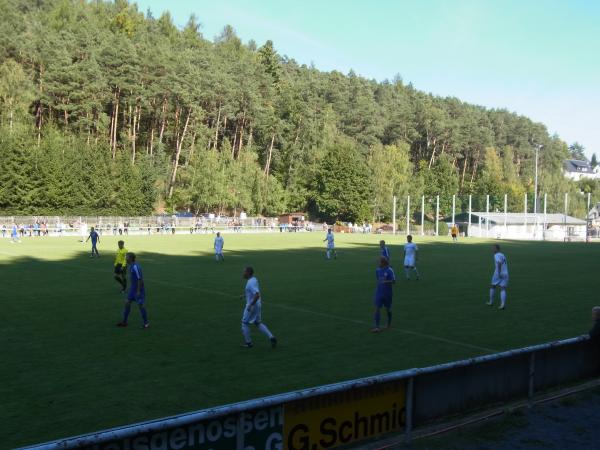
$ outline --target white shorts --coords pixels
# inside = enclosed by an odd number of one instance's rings
[[[216,248],[215,250],[215,254],[217,255],[221,255],[222,253],[222,249]]]
[[[493,286],[497,286],[505,288],[507,287],[509,282],[509,278],[508,275],[502,279],[498,274],[494,274],[492,278],[491,285]]]
[[[407,267],[414,267],[415,265],[415,258],[413,257],[405,257],[404,262],[404,266]]]
[[[335,249],[335,245],[333,244],[329,245],[327,245],[327,250],[333,250]]]
[[[248,311],[248,307],[246,306],[243,313],[242,319],[242,323],[247,325],[254,324],[258,325],[262,322],[261,315],[261,302],[259,301],[252,307],[251,311]]]

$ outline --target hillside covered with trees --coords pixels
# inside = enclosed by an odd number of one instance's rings
[[[392,195],[442,195],[442,208],[447,211],[452,193],[492,195],[492,207],[500,207],[506,192],[514,210],[522,210],[524,192],[533,194],[534,144],[540,144],[540,189],[558,209],[566,191],[577,197],[580,186],[567,182],[561,174],[562,162],[569,154],[567,145],[556,136],[550,136],[544,125],[505,110],[490,109],[424,93],[398,78],[378,83],[353,73],[323,72],[278,54],[271,41],[259,47],[253,42],[243,43],[228,25],[213,42],[202,36],[199,18],[191,17],[184,29],[177,28],[168,13],[156,18],[127,1],[37,0],[0,0],[0,213],[59,214],[147,214],[165,209],[196,212],[240,210],[269,215],[291,210],[309,211],[314,217],[327,220],[389,219]]]

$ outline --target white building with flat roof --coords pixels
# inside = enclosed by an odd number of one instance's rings
[[[471,212],[469,222],[469,213],[463,213],[456,215],[455,222],[459,227],[460,231],[467,236],[486,238],[534,240],[583,240],[586,236],[586,221],[562,214],[526,213]],[[444,219],[450,228],[452,218]]]

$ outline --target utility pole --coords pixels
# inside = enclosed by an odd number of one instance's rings
[[[534,240],[536,236],[538,225],[537,204],[538,206],[538,167],[539,151],[543,146],[540,144],[535,144],[535,174],[534,197]]]

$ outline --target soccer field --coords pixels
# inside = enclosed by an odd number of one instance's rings
[[[9,448],[281,392],[402,369],[429,365],[584,334],[590,326],[590,308],[599,302],[594,287],[600,254],[600,244],[501,242],[511,274],[506,311],[485,306],[493,266],[492,241],[462,240],[454,245],[449,238],[414,238],[419,247],[420,281],[405,281],[401,269],[403,236],[386,236],[398,280],[394,290],[394,328],[376,335],[371,332],[379,235],[335,235],[339,259],[324,260],[324,233],[225,234],[225,263],[215,263],[212,250],[213,235],[193,235],[124,237],[128,250],[136,252],[145,277],[150,328],[142,331],[138,308],[133,307],[128,328],[115,327],[121,316],[123,296],[111,275],[117,237],[101,238],[99,259],[88,259],[89,243],[84,246],[74,238],[27,238],[20,245],[0,240],[2,299],[0,397],[0,447]],[[263,319],[277,337],[280,345],[272,350],[267,339],[253,328],[254,349],[240,348],[243,281],[241,277],[244,265],[253,265],[263,294]]]

